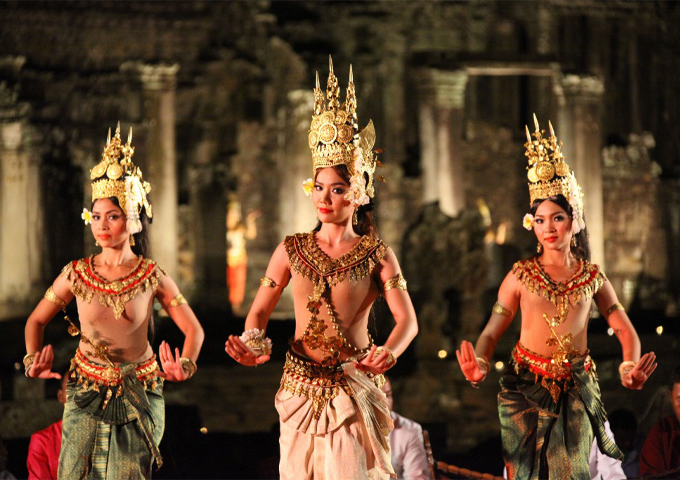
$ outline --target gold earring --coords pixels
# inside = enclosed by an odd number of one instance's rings
[[[573,247],[577,247],[577,241],[576,236],[572,236],[571,241],[571,246]]]
[[[98,246],[96,247],[100,246],[98,240],[95,241],[95,246]]]
[[[537,253],[541,253],[542,251],[542,245],[539,241],[537,244],[537,248],[536,249]]]
[[[135,246],[135,242],[134,235],[130,235],[130,242],[129,240],[130,246]]]
[[[358,221],[357,212],[357,210],[355,209],[352,220],[353,225],[357,225]]]

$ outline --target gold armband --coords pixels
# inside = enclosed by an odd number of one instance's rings
[[[631,361],[625,361],[620,364],[618,369],[619,371],[620,377],[623,377],[628,373],[635,367],[636,363],[637,362]]]
[[[277,283],[272,279],[266,276],[265,276],[260,279],[260,282],[261,286],[274,288],[277,287]]]
[[[491,312],[496,313],[507,316],[512,316],[512,311],[504,307],[497,302],[496,302],[493,307]]]
[[[44,295],[44,299],[48,300],[48,301],[57,305],[62,309],[66,308],[66,302],[59,297],[54,291],[52,286],[50,286],[47,290]]]
[[[186,357],[181,357],[180,359],[180,363],[182,368],[188,375],[187,374],[187,379],[191,378],[196,372],[197,370],[197,366],[195,362],[191,359]]]
[[[185,304],[187,304],[187,301],[183,295],[183,294],[179,293],[171,300],[168,306],[170,308],[176,307]]]
[[[611,315],[614,311],[620,310],[625,312],[625,310],[624,306],[620,303],[616,302],[618,303],[613,304],[607,311],[607,316]]]
[[[397,288],[404,291],[407,291],[407,283],[401,272],[395,276],[387,280],[384,285],[384,290],[385,292],[394,288]]]
[[[31,367],[34,362],[37,351],[33,353],[27,354],[23,357],[23,362],[25,370],[25,373],[26,377],[29,377],[28,373]]]

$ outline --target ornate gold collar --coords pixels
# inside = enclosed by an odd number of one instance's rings
[[[557,306],[560,297],[566,296],[573,306],[582,299],[589,299],[593,297],[606,281],[606,277],[597,265],[591,263],[586,260],[580,260],[579,266],[575,274],[565,282],[555,282],[543,269],[536,257],[534,257],[514,263],[513,272],[518,280],[531,292],[539,295]]]
[[[323,279],[332,287],[349,276],[353,280],[361,279],[368,275],[383,258],[387,247],[381,240],[365,236],[347,253],[335,259],[327,255],[318,245],[315,238],[315,232],[310,232],[287,237],[284,242],[291,265],[297,273],[316,284]]]
[[[78,298],[89,303],[95,293],[99,293],[99,302],[103,306],[112,308],[116,319],[120,318],[125,308],[125,304],[136,296],[140,291],[155,290],[160,281],[163,272],[154,261],[140,256],[137,265],[124,277],[109,281],[97,274],[93,267],[94,255],[88,258],[73,261],[65,266],[61,273],[71,282],[71,290]]]

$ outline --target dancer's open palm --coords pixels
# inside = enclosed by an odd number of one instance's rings
[[[167,342],[163,341],[159,347],[159,357],[163,370],[157,374],[166,380],[178,382],[186,380],[189,376],[189,372],[183,369],[180,359],[180,352],[178,348],[175,348],[175,354],[174,356],[171,348]]]
[[[474,349],[470,341],[462,341],[460,349],[455,351],[459,364],[464,375],[467,380],[473,382],[481,382],[485,377],[487,372],[484,371],[477,361]]]
[[[655,352],[648,352],[642,356],[633,368],[622,377],[622,383],[626,388],[640,390],[649,377],[657,367]]]
[[[51,371],[54,357],[52,345],[45,345],[43,349],[36,352],[34,361],[27,375],[33,378],[50,379],[61,379],[61,374]]]

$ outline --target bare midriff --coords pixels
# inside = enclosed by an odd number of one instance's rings
[[[110,360],[117,365],[124,363],[138,363],[150,358],[153,352],[148,339],[149,320],[151,316],[154,291],[140,292],[132,299],[126,303],[123,315],[119,319],[115,318],[112,308],[101,305],[97,292],[89,303],[77,298],[78,316],[82,334],[89,339],[96,345],[107,346]],[[89,360],[99,363],[106,362],[94,355],[93,348],[81,339],[79,347]]]
[[[375,282],[370,275],[358,280],[346,279],[331,288],[330,293],[331,302],[337,319],[339,330],[353,348],[360,350],[370,346],[370,340],[368,332],[368,322],[371,306],[380,294]],[[296,321],[295,340],[300,340],[304,334],[310,319],[310,313],[307,308],[309,300],[308,296],[313,294],[314,283],[291,270],[291,283]],[[313,360],[320,362],[326,357],[321,349],[311,349],[303,342],[296,342],[295,350]],[[325,322],[326,328],[325,334],[330,337],[337,335],[328,314],[326,302],[324,298],[317,317]],[[340,350],[339,360],[344,360],[357,354],[357,350],[343,346]]]
[[[549,357],[557,350],[559,346],[549,346],[545,343],[552,335],[551,330],[543,315],[546,314],[550,319],[557,314],[557,306],[534,293],[530,292],[522,285],[520,293],[520,305],[522,322],[521,326],[520,343],[525,347],[543,356]],[[592,299],[584,298],[574,305],[570,305],[566,320],[560,325],[552,328],[560,338],[571,333],[573,350],[584,354],[587,349],[587,331]]]

